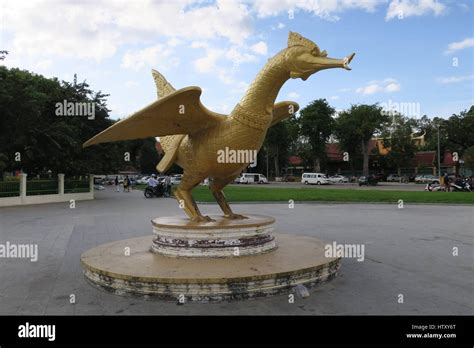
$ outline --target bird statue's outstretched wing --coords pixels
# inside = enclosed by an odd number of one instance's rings
[[[272,112],[273,118],[270,127],[273,126],[279,122],[291,116],[297,112],[299,108],[299,106],[296,102],[288,101],[284,101],[274,104],[274,106]]]
[[[116,123],[84,143],[83,147],[89,146],[100,143],[119,141],[177,134],[193,134],[214,126],[226,119],[225,115],[215,113],[205,108],[200,101],[200,97],[202,90],[198,87],[187,87],[176,91],[152,103],[141,110],[122,120]]]

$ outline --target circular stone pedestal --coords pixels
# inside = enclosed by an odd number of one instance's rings
[[[149,236],[118,241],[101,245],[86,251],[80,258],[87,279],[94,285],[116,294],[142,296],[149,298],[167,299],[177,301],[181,300],[206,302],[211,301],[245,299],[285,293],[298,284],[310,287],[333,278],[340,266],[341,258],[326,258],[324,252],[325,243],[312,237],[282,234],[274,234],[278,248],[270,252],[244,257],[214,258],[192,258],[170,257],[149,251],[153,237]],[[128,247],[131,255],[126,256],[124,250]]]
[[[270,251],[276,248],[275,240],[272,234],[275,218],[258,215],[247,215],[248,219],[232,220],[220,216],[214,215],[210,216],[214,221],[203,223],[195,223],[182,216],[162,217],[152,220],[153,230],[155,237],[151,246],[151,251],[171,257],[229,257],[253,255]]]

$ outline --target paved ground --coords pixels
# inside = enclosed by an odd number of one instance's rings
[[[236,211],[265,214],[277,217],[277,229],[282,232],[317,236],[329,242],[346,243],[363,243],[365,247],[365,261],[359,262],[353,259],[344,259],[339,277],[311,291],[311,297],[304,299],[296,298],[296,303],[290,304],[286,295],[252,301],[210,304],[187,304],[180,306],[169,302],[165,303],[117,296],[95,289],[85,282],[79,262],[81,253],[94,246],[110,241],[151,234],[150,220],[155,216],[182,214],[173,199],[144,199],[141,192],[117,193],[109,190],[97,193],[96,201],[78,202],[74,210],[65,203],[20,207],[0,208],[0,243],[39,243],[39,258],[37,262],[21,259],[0,259],[0,314],[238,314],[470,314],[474,314],[473,245],[474,207],[468,206],[423,205],[406,206],[402,209],[386,204],[301,204],[290,210],[285,204],[269,204],[261,205],[241,204],[233,206]],[[218,213],[217,205],[202,205],[202,210],[207,213]],[[399,293],[404,295],[404,304],[397,303]],[[453,247],[459,248],[459,256],[452,256]],[[72,293],[77,300],[74,305],[69,302]]]

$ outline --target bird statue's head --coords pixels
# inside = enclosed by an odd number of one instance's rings
[[[347,70],[352,70],[348,65],[356,53],[353,53],[342,59],[338,59],[328,58],[326,50],[321,52],[318,46],[310,40],[305,38],[298,33],[290,32],[288,39],[288,46],[285,50],[284,56],[285,62],[290,74],[290,78],[300,78],[305,81],[308,77],[317,72],[324,69],[335,68],[343,68]]]

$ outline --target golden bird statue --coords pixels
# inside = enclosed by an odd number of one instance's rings
[[[304,81],[311,75],[321,70],[332,68],[340,68],[351,70],[348,65],[356,53],[352,53],[344,59],[327,58],[327,51],[321,51],[315,43],[297,33],[289,32],[287,47],[270,59],[256,77],[243,97],[228,116],[210,111],[200,103],[200,97],[202,90],[198,87],[192,86],[176,90],[158,71],[152,70],[158,92],[158,100],[126,118],[121,120],[84,143],[84,147],[102,143],[152,137],[160,137],[160,141],[165,154],[157,166],[159,172],[164,173],[176,162],[183,170],[182,180],[173,194],[191,220],[198,223],[212,221],[210,217],[202,215],[190,191],[207,178],[211,178],[210,189],[227,219],[245,219],[243,215],[233,213],[223,193],[223,188],[230,183],[248,166],[250,161],[233,163],[218,160],[218,154],[226,148],[231,150],[257,153],[260,150],[269,127],[289,117],[297,111],[299,107],[297,103],[289,101],[274,103],[283,84],[290,78],[300,78]]]

